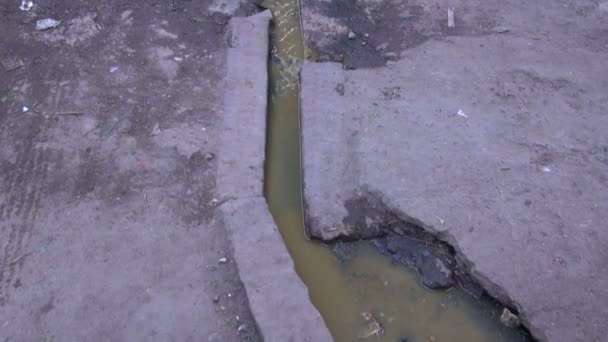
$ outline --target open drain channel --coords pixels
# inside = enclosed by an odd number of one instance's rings
[[[367,337],[374,341],[464,341],[468,342],[485,341],[527,341],[527,337],[518,330],[505,327],[500,322],[498,309],[490,300],[477,300],[458,289],[446,291],[429,290],[421,286],[415,273],[391,262],[390,258],[382,255],[367,242],[349,243],[348,253],[338,256],[330,247],[307,240],[304,235],[300,159],[299,90],[298,72],[300,63],[304,60],[305,54],[299,17],[299,5],[297,0],[266,0],[261,5],[272,10],[274,18],[271,31],[270,94],[268,124],[265,195],[289,251],[295,263],[297,272],[308,287],[311,299],[323,317],[335,341],[355,341]],[[383,334],[375,335],[373,327],[361,317],[364,312],[371,312],[384,329]]]

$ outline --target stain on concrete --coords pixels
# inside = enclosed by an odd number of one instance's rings
[[[366,68],[383,66],[389,61],[397,60],[403,52],[421,45],[430,39],[442,39],[454,36],[474,36],[496,34],[507,32],[501,25],[502,19],[498,13],[474,7],[462,6],[456,10],[455,27],[447,27],[447,7],[437,4],[430,4],[425,1],[406,1],[397,3],[389,0],[373,1],[358,1],[340,0],[336,1],[304,0],[303,5],[303,20],[306,42],[310,47],[318,52],[319,61],[341,62],[346,69]]]

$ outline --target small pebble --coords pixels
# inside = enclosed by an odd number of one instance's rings
[[[212,161],[210,160],[214,159],[215,155],[212,153],[206,153],[205,156],[204,156],[207,161]]]
[[[363,41],[361,43],[362,46],[366,46],[367,44],[367,42]]]
[[[220,264],[225,264],[227,262],[227,258],[225,257],[220,258],[218,261]]]
[[[369,38],[370,35],[367,33],[365,33],[364,36],[364,38]]]
[[[219,303],[220,299],[220,296],[218,295],[216,296],[212,299],[214,304],[215,302],[216,304]]]
[[[29,110],[29,108],[25,106],[23,106],[22,111],[24,113],[28,112]]]
[[[349,31],[348,34],[348,39],[353,39],[357,36],[356,35],[353,31]]]

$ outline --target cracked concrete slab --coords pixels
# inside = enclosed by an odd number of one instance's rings
[[[517,8],[509,1],[501,5],[491,2],[482,6],[503,8],[501,21],[518,34],[468,34],[430,38],[421,44],[399,51],[400,58],[382,67],[347,71],[338,63],[305,63],[301,74],[304,186],[309,234],[320,239],[368,237],[377,234],[377,227],[387,223],[371,216],[361,225],[349,224],[347,201],[373,194],[399,219],[422,227],[454,246],[461,261],[490,294],[518,309],[523,320],[537,339],[552,341],[601,341],[606,337],[608,268],[606,249],[608,233],[603,227],[608,217],[608,142],[605,133],[608,129],[608,110],[606,57],[608,52],[600,43],[576,40],[584,32],[594,32],[605,19],[584,6],[578,9],[540,8]],[[560,15],[560,19],[577,10],[588,16],[576,32],[544,20],[533,22],[533,14]],[[536,39],[539,25],[549,38]],[[467,11],[456,9],[466,24]],[[564,49],[569,43],[577,48]]]

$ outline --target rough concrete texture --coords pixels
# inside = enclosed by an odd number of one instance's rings
[[[302,71],[302,98],[304,185],[308,227],[312,236],[323,239],[374,235],[384,223],[374,216],[358,227],[349,223],[358,208],[348,210],[346,202],[363,197],[377,198],[398,219],[423,227],[454,246],[462,262],[469,267],[473,275],[493,296],[516,307],[535,338],[551,341],[603,341],[608,334],[608,293],[605,289],[608,279],[608,232],[604,228],[608,215],[608,95],[607,4],[594,1],[567,2],[467,1],[455,7],[456,29],[447,28],[447,3],[442,1],[414,1],[405,6],[388,1],[360,2],[355,7],[378,25],[358,29],[317,2],[307,0],[303,2],[305,36],[317,38],[320,56],[336,56],[336,49],[347,52],[343,59],[348,67],[387,66],[347,71],[338,63],[305,64]],[[358,34],[366,31],[375,44],[349,40],[345,33],[351,30]],[[381,19],[391,15],[401,19],[401,34],[386,34],[393,22]],[[376,45],[385,44],[393,55],[382,55]],[[330,30],[329,22],[347,29]],[[408,44],[417,37],[426,37],[417,44]]]
[[[0,2],[0,59],[21,61],[23,66],[8,71],[0,65],[0,341],[260,341],[230,250],[230,243],[216,208],[217,144],[223,101],[228,15],[211,10],[217,6],[213,1],[69,1],[37,1],[29,12],[19,10],[20,1]],[[42,32],[34,31],[36,20],[48,17],[62,21],[58,27]],[[254,9],[232,1],[237,14],[245,15]],[[239,325],[246,324],[248,328],[237,333]],[[218,265],[218,259],[226,257],[228,262]]]
[[[267,68],[270,10],[247,18],[234,18],[230,20],[231,46],[228,50],[228,67],[225,87],[224,112],[220,148],[218,189],[224,202],[221,207],[223,222],[231,238],[239,274],[247,293],[251,309],[264,340],[269,342],[298,341],[331,341],[331,337],[321,317],[309,300],[307,289],[296,274],[293,262],[269,211],[263,193],[268,72]]]

